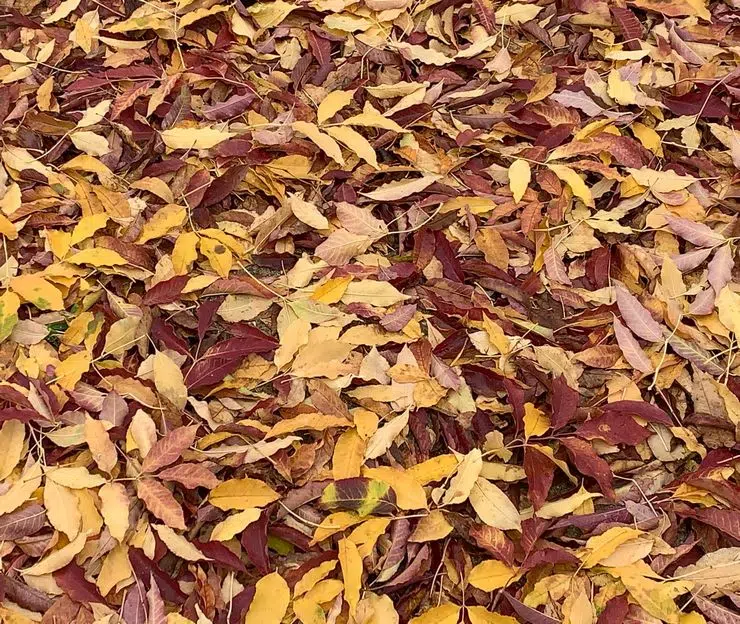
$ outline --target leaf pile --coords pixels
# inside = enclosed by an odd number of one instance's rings
[[[231,4],[217,0],[7,0],[0,11],[0,581],[0,622],[87,624],[509,624],[740,623],[740,282],[737,264],[740,149],[738,4],[732,0],[460,0],[274,0]]]

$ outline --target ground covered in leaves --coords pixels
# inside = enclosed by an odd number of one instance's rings
[[[555,624],[738,624],[740,620],[740,282],[737,269],[740,69],[738,0],[538,0],[534,3],[479,0],[279,0],[232,4],[218,0],[5,0],[0,22],[0,622],[54,624]]]

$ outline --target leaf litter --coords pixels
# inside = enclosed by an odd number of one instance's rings
[[[737,262],[740,149],[737,5],[715,0],[535,2],[369,0],[176,1],[8,0],[0,16],[0,367],[0,622],[218,624],[299,622],[303,624],[740,623],[740,358],[740,285]]]

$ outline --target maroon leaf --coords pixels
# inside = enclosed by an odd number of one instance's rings
[[[550,488],[553,482],[555,467],[552,461],[545,455],[533,448],[528,446],[524,451],[524,469],[526,474],[529,487],[529,497],[536,511],[545,503]]]
[[[629,610],[629,603],[626,594],[622,594],[622,595],[611,598],[597,620],[597,624],[611,624],[614,622],[622,622],[626,616]]]
[[[650,422],[658,422],[670,427],[674,424],[669,415],[663,410],[655,405],[642,401],[624,400],[607,404],[604,409],[605,413],[615,412],[619,414],[629,414],[636,415]]]
[[[559,621],[548,616],[532,608],[527,606],[515,598],[507,592],[503,594],[513,609],[522,620],[529,624],[559,624]]]
[[[561,429],[572,421],[575,417],[579,400],[579,393],[568,385],[565,376],[561,375],[552,380],[552,411],[551,426],[554,431]]]
[[[61,589],[64,590],[65,594],[77,602],[85,604],[93,602],[100,603],[105,603],[95,584],[91,583],[85,578],[84,571],[80,566],[73,562],[53,573],[54,579]]]
[[[591,419],[579,426],[576,432],[578,436],[587,440],[601,439],[611,444],[621,444],[636,445],[650,437],[652,432],[638,424],[631,416],[611,411]]]
[[[566,447],[569,458],[578,471],[585,475],[592,477],[596,480],[605,496],[614,501],[616,497],[613,487],[613,473],[607,462],[596,454],[591,444],[577,438],[562,438],[561,443]]]
[[[223,381],[224,377],[237,369],[245,357],[251,353],[263,353],[275,348],[274,344],[267,345],[263,342],[247,338],[231,338],[218,343],[209,349],[194,365],[188,372],[185,378],[186,385],[192,390],[215,384]]]
[[[640,50],[640,41],[644,38],[641,24],[635,15],[629,8],[615,7],[610,7],[610,12],[617,23],[624,39],[626,49],[631,50]]]
[[[241,535],[240,542],[247,556],[252,563],[262,573],[267,575],[270,571],[270,565],[267,544],[269,514],[265,509],[258,520],[248,525]]]
[[[147,291],[143,298],[142,303],[145,305],[158,305],[171,303],[177,300],[189,279],[188,275],[181,275],[158,283],[153,287]]]

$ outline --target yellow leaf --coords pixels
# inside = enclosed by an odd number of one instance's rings
[[[9,290],[0,296],[0,343],[10,336],[19,319],[17,313],[20,306],[20,298],[13,292]]]
[[[531,169],[529,164],[526,160],[516,159],[510,166],[508,170],[509,184],[515,201],[520,202],[525,193],[531,180]]]
[[[0,516],[14,511],[26,502],[37,488],[41,485],[42,475],[41,465],[37,462],[32,465],[23,473],[18,481],[14,482],[10,489],[0,496]]]
[[[97,487],[105,483],[105,479],[98,475],[91,474],[88,469],[82,466],[66,466],[68,467],[49,468],[46,472],[46,478],[72,489],[88,489]]]
[[[458,624],[460,616],[461,607],[448,603],[431,608],[421,615],[410,620],[408,624]]]
[[[47,517],[52,526],[57,530],[65,533],[70,540],[75,539],[79,533],[81,522],[81,515],[78,506],[77,498],[73,491],[52,481],[47,480],[44,489],[44,506],[46,509]]]
[[[100,229],[106,226],[110,216],[106,213],[100,213],[84,216],[80,219],[73,230],[69,241],[69,245],[75,245],[87,239]]]
[[[158,351],[153,358],[153,368],[154,382],[158,392],[170,401],[177,409],[181,410],[186,406],[188,394],[181,369],[173,360],[164,353]]]
[[[454,454],[444,454],[432,458],[424,462],[411,466],[407,471],[422,485],[426,485],[430,483],[440,481],[450,476],[457,468],[459,462]]]
[[[671,170],[658,171],[645,167],[641,169],[626,168],[635,181],[640,185],[646,187],[659,193],[669,193],[674,191],[683,190],[697,180],[690,176],[679,175],[675,171]]]
[[[365,440],[361,437],[355,429],[349,429],[340,435],[335,445],[332,462],[332,475],[334,480],[338,480],[348,478],[360,476],[360,472],[364,459],[364,455],[366,444]]]
[[[451,533],[453,529],[452,525],[447,522],[442,511],[438,510],[432,510],[428,515],[420,519],[416,527],[409,538],[410,542],[420,543],[439,540],[444,538]]]
[[[118,458],[116,446],[113,444],[102,421],[88,417],[85,422],[85,438],[93,458],[100,469],[106,472],[110,473],[117,464]]]
[[[693,587],[693,583],[689,581],[663,582],[657,582],[637,574],[620,574],[619,577],[635,601],[651,615],[669,624],[679,624],[680,612],[675,602],[676,597],[687,592]]]
[[[6,217],[2,214],[0,214],[0,233],[8,239],[11,240],[16,240],[18,237],[18,230],[14,224]]]
[[[476,481],[470,493],[470,502],[476,512],[487,525],[503,531],[508,530],[521,530],[521,518],[517,508],[500,488],[486,479],[479,477]]]
[[[540,75],[532,88],[527,95],[526,104],[533,103],[543,100],[554,92],[556,86],[557,78],[557,74],[553,72]]]
[[[26,576],[38,576],[54,572],[64,567],[71,562],[78,553],[84,548],[87,538],[87,533],[80,533],[76,538],[63,547],[58,550],[54,551],[34,565],[22,572]]]
[[[720,321],[725,327],[734,333],[737,338],[740,338],[740,295],[732,290],[729,286],[725,286],[720,292],[716,300]]]
[[[336,416],[317,413],[300,414],[292,418],[283,419],[276,423],[265,436],[265,439],[276,437],[297,431],[306,430],[323,431],[332,427],[348,427],[353,424],[343,416]]]
[[[69,16],[80,4],[81,0],[63,0],[49,16],[44,19],[43,24],[50,24],[61,20]]]
[[[330,136],[339,141],[361,158],[376,169],[380,169],[377,162],[377,156],[373,147],[361,134],[349,127],[345,126],[333,126],[325,129]]]
[[[91,248],[78,252],[65,261],[74,264],[89,264],[97,267],[104,266],[115,266],[129,263],[115,251],[105,248]]]
[[[287,611],[290,600],[290,591],[286,582],[276,571],[259,579],[255,586],[255,593],[247,612],[245,622],[253,622],[261,624],[280,624]]]
[[[368,441],[365,453],[365,459],[374,459],[381,456],[388,450],[395,439],[408,424],[409,414],[408,410],[402,414],[394,418],[376,431]]]
[[[82,130],[74,132],[70,135],[70,139],[77,149],[91,156],[99,157],[109,153],[111,151],[109,145],[108,140],[104,137],[94,132]]]
[[[356,545],[361,558],[370,556],[380,536],[385,533],[390,522],[389,518],[370,518],[354,529],[347,538]]]
[[[219,276],[224,277],[228,277],[230,271],[233,265],[233,257],[231,251],[221,242],[213,239],[204,237],[200,239],[200,250],[208,259],[212,267]]]
[[[299,195],[293,194],[288,195],[287,203],[293,214],[297,219],[315,229],[322,230],[329,228],[329,223],[325,216],[321,213],[316,205],[303,199]]]
[[[312,589],[317,583],[325,578],[335,569],[338,562],[336,559],[323,562],[312,568],[301,577],[294,586],[294,596],[296,597],[301,595]]]
[[[355,91],[344,91],[339,90],[332,91],[320,102],[317,112],[317,120],[320,125],[334,116],[338,112],[345,107],[352,101]]]
[[[180,127],[162,131],[161,136],[163,141],[167,147],[173,150],[181,149],[185,150],[196,149],[209,149],[236,135],[230,132],[214,128],[206,127],[186,128]]]
[[[104,597],[117,585],[131,578],[133,572],[128,555],[128,546],[121,544],[114,547],[107,555],[104,560],[96,582],[98,588]]]
[[[275,0],[271,2],[257,3],[249,7],[248,11],[260,28],[264,29],[268,29],[278,25],[294,10],[298,9],[299,5],[287,2],[283,0]]]
[[[622,79],[617,69],[612,69],[608,77],[607,93],[612,98],[620,105],[625,106],[636,104],[637,92],[636,88],[629,82]]]
[[[142,244],[165,235],[171,230],[182,225],[185,221],[187,216],[187,212],[185,208],[174,204],[168,204],[158,210],[150,220],[144,224],[140,235],[136,242]]]
[[[0,449],[2,449],[0,456],[0,480],[6,479],[12,472],[22,457],[25,433],[25,425],[20,421],[14,420],[5,421],[0,429]]]
[[[507,270],[509,265],[509,250],[501,234],[494,227],[482,227],[475,232],[474,240],[479,249],[483,254],[487,262],[503,270]]]
[[[515,580],[519,577],[516,570],[503,562],[498,560],[488,560],[480,563],[471,570],[468,578],[468,582],[475,587],[487,592],[504,587]]]
[[[188,273],[192,267],[192,265],[198,258],[197,245],[199,241],[198,235],[193,232],[184,232],[177,237],[172,253],[173,268],[175,275],[184,275]]]
[[[103,354],[109,354],[117,357],[135,345],[137,338],[140,321],[140,317],[130,316],[119,320],[112,324],[106,338],[103,351]]]
[[[590,493],[582,487],[579,491],[567,498],[545,503],[535,514],[539,517],[548,519],[561,517],[572,512],[584,503],[594,498],[597,498],[601,495],[594,493]]]
[[[582,560],[584,568],[590,568],[596,565],[614,553],[619,546],[633,539],[642,535],[642,531],[628,527],[614,527],[601,534],[590,538],[584,547],[579,551],[578,556]]]
[[[341,124],[342,126],[352,125],[393,131],[399,133],[405,133],[404,129],[394,121],[382,115],[367,101],[362,113],[344,120]]]
[[[349,283],[340,301],[346,304],[357,303],[366,303],[375,306],[389,307],[410,298],[397,290],[391,283],[385,281],[369,280],[360,280]]]
[[[410,475],[404,471],[390,467],[381,466],[374,468],[367,468],[363,470],[363,476],[382,481],[390,485],[395,492],[397,497],[397,504],[399,508],[405,510],[426,509],[427,505],[426,494],[422,486]]]
[[[80,380],[83,374],[88,373],[92,360],[92,355],[86,350],[75,353],[69,356],[56,367],[56,376],[58,384],[63,388],[67,390],[73,390],[76,385]]]
[[[467,606],[466,608],[467,614],[471,624],[518,624],[518,622],[515,618],[490,612],[485,607],[479,606]]]
[[[342,572],[344,583],[344,597],[349,607],[350,615],[354,616],[359,599],[362,585],[362,576],[363,568],[362,559],[355,544],[346,538],[339,541],[338,546],[338,557]]]
[[[311,296],[312,300],[325,304],[333,304],[339,302],[346,291],[348,286],[352,281],[352,276],[333,278],[326,281],[315,289]]]
[[[653,129],[639,122],[634,122],[629,126],[635,136],[645,148],[653,152],[656,156],[663,157],[662,141],[660,135]]]
[[[451,480],[442,500],[442,505],[455,505],[465,502],[468,498],[480,474],[483,464],[481,451],[478,449],[472,449],[462,460],[459,464],[455,475]]]
[[[225,510],[235,509],[244,510],[254,507],[263,507],[281,497],[272,488],[261,480],[249,478],[231,479],[219,485],[210,492],[209,502],[220,509]]]
[[[111,534],[119,543],[123,543],[126,532],[129,527],[129,511],[130,501],[124,485],[120,483],[113,482],[104,484],[98,492],[101,502],[101,512],[104,520]]]
[[[574,195],[580,199],[589,207],[594,207],[594,200],[590,190],[586,185],[582,178],[571,168],[561,165],[548,165],[549,169],[554,172],[559,179],[568,184]]]
[[[10,289],[18,295],[38,308],[42,310],[63,310],[65,306],[61,292],[49,282],[41,276],[37,274],[26,274],[11,279],[10,284]]]
[[[303,121],[296,121],[291,125],[294,131],[302,133],[314,143],[328,156],[341,165],[345,164],[341,153],[341,149],[334,139],[330,136],[321,132],[315,124]]]
[[[363,195],[377,201],[385,202],[389,202],[405,198],[412,194],[421,192],[438,180],[438,176],[434,175],[428,175],[420,178],[415,178],[388,183],[369,193],[363,193]]]
[[[187,561],[198,561],[207,559],[200,550],[197,549],[191,542],[181,535],[177,534],[173,529],[165,525],[152,525],[162,541],[173,554]]]
[[[516,3],[503,6],[495,12],[496,23],[504,25],[518,25],[533,20],[539,13],[543,7],[534,4]]]
[[[85,110],[80,120],[77,124],[78,128],[88,127],[100,123],[108,112],[112,104],[112,100],[103,100],[94,106]]]
[[[550,421],[548,416],[543,411],[536,408],[533,404],[528,402],[525,405],[524,425],[525,429],[525,438],[528,438],[532,436],[540,436],[547,432],[550,427]]]
[[[210,541],[228,541],[243,531],[248,526],[259,519],[262,510],[258,508],[250,508],[231,515],[224,520],[215,525],[211,534]]]

